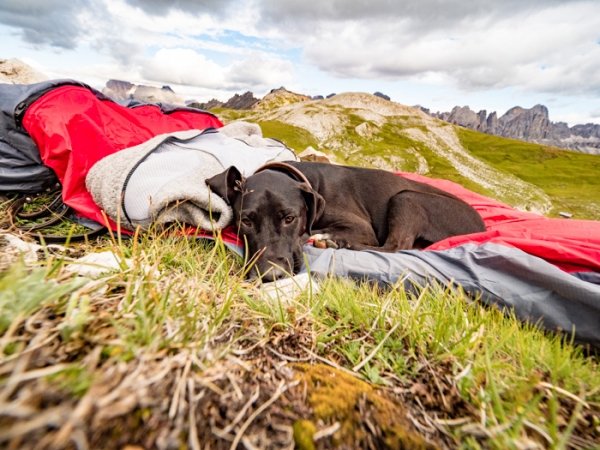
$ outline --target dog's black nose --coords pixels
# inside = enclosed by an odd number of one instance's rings
[[[275,267],[271,267],[271,268],[267,270],[263,275],[262,273],[261,279],[266,282],[270,282],[283,278],[287,275],[284,271],[280,269]]]
[[[273,258],[269,258],[266,263],[260,264],[258,270],[260,274],[263,281],[274,281],[285,277],[292,274],[292,271],[288,259],[284,257],[275,257]]]

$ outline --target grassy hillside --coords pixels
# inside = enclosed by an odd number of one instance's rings
[[[377,134],[375,138],[362,136],[357,133],[354,128],[363,122],[359,118],[348,114],[349,121],[345,128],[344,134],[339,137],[333,145],[322,145],[306,130],[278,121],[257,121],[261,126],[265,136],[274,137],[284,142],[298,153],[310,146],[333,156],[338,163],[357,166],[376,167],[412,172],[420,172],[420,166],[424,160],[427,166],[425,173],[429,176],[448,179],[459,183],[468,188],[487,195],[493,193],[463,176],[446,160],[438,155],[423,143],[402,133],[405,127],[402,120],[398,123],[388,123],[377,129]]]
[[[259,121],[264,136],[272,137],[280,140],[293,149],[301,151],[310,146],[315,148],[318,147],[318,142],[308,131],[301,128],[275,121]]]
[[[553,213],[564,211],[572,213],[578,218],[600,219],[600,156],[580,153],[489,135],[458,127],[457,131],[463,145],[473,154],[505,172],[513,174],[526,181],[542,188],[551,198],[555,207]]]

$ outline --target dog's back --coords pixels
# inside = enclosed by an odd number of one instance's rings
[[[485,226],[481,217],[470,205],[453,195],[429,185],[405,178],[388,171],[373,169],[312,162],[288,162],[306,176],[315,190],[325,199],[327,207],[321,223],[317,223],[315,227],[326,226],[326,221],[332,221],[342,212],[353,211],[367,215],[370,219],[379,243],[385,242],[389,231],[389,216],[390,200],[400,193],[407,198],[413,198],[427,215],[428,227],[423,232],[418,243],[419,248],[453,235],[467,234],[484,231]]]

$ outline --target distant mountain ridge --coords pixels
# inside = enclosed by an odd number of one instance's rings
[[[225,102],[219,100],[214,98],[206,102],[202,103],[195,101],[188,102],[187,105],[191,107],[207,110],[215,108],[242,109],[251,109],[260,99],[255,98],[253,92],[248,91],[243,94],[236,94]]]
[[[495,111],[488,114],[486,110],[475,112],[468,106],[456,106],[449,112],[432,112],[428,109],[421,106],[416,106],[429,115],[447,122],[484,133],[577,151],[590,154],[600,154],[600,125],[591,123],[574,125],[570,128],[566,122],[550,122],[548,108],[543,105],[536,105],[529,109],[517,106],[510,109],[503,115],[499,117]],[[291,92],[282,87],[270,91],[264,98],[258,99],[249,91],[241,95],[236,94],[225,102],[213,99],[205,103],[192,102],[188,105],[204,109],[211,109],[216,107],[241,110],[279,106],[285,104],[313,100],[323,100],[323,96],[310,97],[305,95]],[[389,101],[389,96],[376,91],[373,95]],[[334,94],[326,97],[331,98]]]
[[[168,103],[178,105],[185,105],[184,100],[175,93],[170,86],[162,86],[161,88],[144,85],[137,85],[127,81],[117,80],[112,79],[106,82],[106,86],[102,89],[103,94],[118,102],[133,99],[143,102],[154,103]]]
[[[196,107],[202,109],[222,108],[240,110],[244,110],[258,108],[269,108],[275,106],[281,106],[287,104],[312,100],[322,100],[330,98],[337,94],[332,93],[325,97],[322,95],[310,96],[293,92],[288,90],[283,86],[279,88],[274,88],[261,99],[256,98],[252,92],[248,91],[243,94],[236,94],[228,100],[224,102],[214,98],[204,103],[194,101],[188,102],[188,106]],[[373,95],[389,101],[390,97],[380,92],[375,92]]]
[[[312,100],[309,96],[299,94],[289,91],[283,87],[273,89],[261,99],[256,98],[252,92],[248,91],[241,95],[236,94],[225,102],[213,98],[209,101],[205,103],[191,102],[187,105],[202,109],[223,108],[239,110],[247,110],[259,107],[269,107],[279,105],[301,101]]]
[[[569,149],[592,154],[600,154],[600,125],[591,123],[585,124],[580,124],[570,127],[564,122],[553,122],[549,120],[548,107],[539,104],[528,109],[517,106],[510,109],[499,118],[495,111],[488,114],[486,110],[475,112],[467,106],[456,106],[449,112],[431,112],[427,108],[419,107],[425,112],[432,116],[456,125],[485,133],[490,134]]]

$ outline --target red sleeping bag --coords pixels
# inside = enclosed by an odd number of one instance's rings
[[[110,100],[99,99],[90,89],[78,86],[67,85],[53,89],[34,102],[27,110],[24,116],[23,125],[37,145],[43,162],[54,170],[62,185],[63,202],[83,216],[103,224],[107,222],[98,206],[94,202],[85,185],[85,178],[90,168],[101,158],[128,147],[137,145],[157,135],[175,131],[221,127],[223,123],[215,116],[203,111],[179,110],[165,115],[157,105],[144,105],[131,108],[120,105]]]
[[[459,197],[475,208],[484,220],[487,230],[481,233],[452,237],[431,245],[427,250],[443,250],[461,245],[468,242],[480,244],[491,242],[518,248],[527,253],[541,258],[568,272],[600,272],[600,221],[563,219],[552,219],[532,213],[520,211],[500,202],[470,191],[455,183],[446,180],[434,179],[410,173],[401,173],[407,178],[427,183]]]

